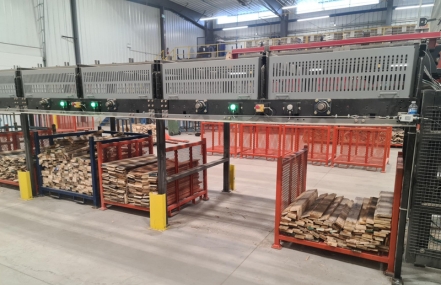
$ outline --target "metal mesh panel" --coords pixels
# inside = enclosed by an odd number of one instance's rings
[[[420,129],[419,146],[416,153],[415,182],[412,192],[410,222],[408,235],[407,250],[414,261],[431,264],[432,266],[441,268],[441,106],[429,106],[425,107],[423,103],[422,117],[424,117]]]
[[[23,70],[22,73],[23,85],[25,97],[57,98],[77,98],[76,77],[75,67],[71,67],[69,68],[53,68],[34,70]]]
[[[308,148],[308,160],[312,162],[316,162],[328,164],[331,159],[331,154],[330,141],[331,139],[330,134],[331,126],[316,126],[318,127],[310,126],[305,127],[299,127],[299,140],[298,147],[301,148],[306,145]]]
[[[331,52],[278,56],[270,57],[269,66],[269,99],[275,99],[288,97],[292,99],[311,99],[311,93],[315,93],[314,97],[339,98],[376,98],[383,96],[409,97],[412,84],[412,78],[416,56],[415,58],[415,46],[403,46],[401,47],[389,47],[373,49],[366,49]]]
[[[201,136],[206,139],[207,145],[207,153],[215,153],[224,154],[224,132],[223,123],[209,123],[203,122],[201,126]],[[234,124],[230,123],[230,155],[235,155],[239,154],[240,150],[239,143],[239,133],[240,129],[239,124]]]
[[[241,98],[258,99],[259,75],[260,71],[258,58],[250,58],[246,59],[226,60],[199,61],[195,62],[166,63],[162,67],[164,97],[168,99],[236,99]]]
[[[280,174],[277,176],[281,178],[280,183],[281,188],[281,212],[290,204],[295,200],[297,196],[304,192],[306,189],[307,158],[307,150],[302,150],[293,154],[283,157],[282,162],[282,168],[277,170],[282,172],[280,176]],[[281,213],[275,213],[280,215]]]
[[[14,97],[16,96],[15,75],[15,71],[11,70],[6,70],[8,71],[0,71],[0,98]]]
[[[136,65],[123,65],[96,67],[85,67],[81,68],[83,92],[84,98],[90,98],[107,99],[111,98],[120,99],[152,99],[152,64],[138,64]]]
[[[392,130],[390,127],[384,128],[380,127],[376,128],[342,127],[337,127],[333,130],[336,132],[333,141],[333,145],[335,156],[332,161],[333,164],[352,165],[377,168],[381,168],[384,172],[389,155],[390,147],[390,139],[392,134]]]
[[[166,151],[167,167],[167,175],[169,176],[192,168],[203,164],[203,158],[202,147],[200,144],[187,147],[179,148],[173,148]],[[167,184],[167,205],[179,204],[183,200],[192,196],[198,192],[205,190],[203,184],[203,173],[202,171],[176,180]]]
[[[253,125],[243,124],[241,132],[241,141],[243,145],[243,149],[241,152],[241,157],[246,156],[254,156],[270,158],[275,158],[282,155],[292,152],[292,149],[287,149],[283,143],[284,137],[283,133],[284,127],[281,125]]]

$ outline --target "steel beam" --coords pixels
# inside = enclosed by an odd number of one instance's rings
[[[197,22],[204,16],[204,15],[180,5],[168,0],[128,0],[128,1],[140,4],[151,6],[157,8],[163,7],[166,11],[167,10],[171,11],[197,26],[202,29],[204,29],[204,26]]]
[[[340,46],[362,44],[367,44],[387,42],[405,41],[414,40],[428,39],[435,38],[441,38],[441,32],[429,32],[425,33],[404,34],[381,36],[368,37],[362,38],[358,38],[342,40],[329,41],[323,42],[316,42],[300,44],[290,44],[278,46],[271,46],[269,51],[281,51],[303,49],[326,47]],[[232,52],[233,54],[242,53],[256,52],[255,49],[257,48],[251,48],[247,49],[243,49],[244,51],[240,52],[241,49],[233,50]]]
[[[223,157],[225,160],[223,167],[223,188],[222,192],[230,192],[230,123],[224,123],[223,126],[224,135],[223,136],[224,150]]]
[[[37,195],[35,182],[34,167],[34,161],[32,152],[32,148],[30,136],[29,119],[29,115],[25,114],[21,113],[23,114],[20,114],[20,118],[23,135],[25,146],[26,167],[28,172],[29,170],[32,192],[32,194],[35,198]]]
[[[77,1],[75,0],[70,0],[71,12],[72,29],[73,35],[74,48],[75,56],[75,62],[77,65],[81,64],[81,55],[80,50],[79,35],[78,22]]]
[[[160,37],[161,43],[160,41],[161,47],[161,51],[166,52],[166,47],[165,32],[166,34],[165,27],[165,13],[164,8],[162,5],[160,8]],[[165,57],[165,54],[164,55]]]
[[[223,158],[218,160],[205,164],[183,171],[180,172],[176,174],[171,175],[167,177],[167,183],[173,182],[174,181],[188,176],[207,169],[220,164],[227,162],[229,159],[228,159]]]
[[[392,20],[393,8],[393,0],[387,0],[386,21],[386,26],[391,26],[392,24]]]
[[[263,0],[264,3],[267,4],[267,8],[269,8],[273,13],[282,18],[282,6],[278,1],[274,0]]]
[[[289,13],[283,13],[281,17],[280,28],[280,37],[287,37],[288,35],[288,31],[289,17]]]

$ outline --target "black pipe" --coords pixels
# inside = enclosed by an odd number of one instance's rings
[[[394,275],[392,280],[392,284],[402,284],[401,276],[403,259],[404,250],[405,234],[407,217],[409,197],[410,190],[412,182],[412,176],[414,160],[414,153],[416,137],[416,131],[415,127],[405,129],[405,132],[403,153],[404,165],[403,186],[400,204],[400,208],[399,217],[397,239],[396,252],[394,268]]]
[[[75,58],[75,62],[77,65],[81,64],[81,59],[80,48],[79,37],[78,20],[77,1],[75,0],[70,0],[71,11],[72,27],[73,36],[74,44]]]
[[[230,192],[230,123],[224,123],[223,125],[224,137],[224,151],[223,158],[227,160],[224,162],[223,169],[223,188],[222,192]]]
[[[116,118],[114,117],[110,117],[110,131],[116,131]]]
[[[25,145],[25,149],[26,165],[27,171],[29,171],[31,184],[32,193],[33,197],[37,197],[36,187],[34,177],[35,179],[34,172],[34,162],[30,137],[30,132],[28,114],[22,114],[24,113],[20,114],[20,118],[23,135]]]

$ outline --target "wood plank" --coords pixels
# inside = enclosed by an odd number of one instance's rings
[[[327,193],[323,193],[325,194],[321,194],[307,210],[302,216],[302,218],[308,218],[313,210],[315,209],[322,200],[324,198],[327,196]]]
[[[358,220],[360,214],[361,208],[363,204],[363,198],[359,197],[356,197],[355,201],[346,219],[346,221],[344,225],[344,229],[351,232],[355,229],[355,226]]]
[[[347,204],[350,200],[346,198],[344,198],[341,202],[326,221],[325,222],[326,225],[332,226],[338,218],[341,212],[346,206]]]
[[[369,198],[364,198],[363,201],[362,210],[361,208],[360,216],[358,222],[359,225],[365,225],[366,223],[367,214],[368,210],[369,202]]]
[[[378,200],[378,198],[376,197],[371,197],[369,203],[367,215],[366,220],[366,224],[374,225],[374,216],[376,207]]]
[[[309,206],[317,199],[318,195],[317,189],[311,189],[313,190],[308,190],[304,192],[304,195],[299,196],[289,209],[290,212],[295,213],[299,218],[305,212],[308,206]]]
[[[380,194],[376,208],[374,215],[374,218],[384,218],[391,219],[392,215],[393,195],[395,193],[391,192],[381,191]]]
[[[348,201],[348,202],[343,209],[342,209],[340,214],[333,226],[334,227],[341,229],[343,228],[347,217],[350,211],[353,206],[354,202],[351,200]]]
[[[331,215],[339,205],[342,201],[343,200],[343,196],[338,196],[340,197],[336,197],[331,204],[324,213],[319,219],[320,221],[324,221],[328,220]]]
[[[336,194],[335,193],[331,193],[333,194],[326,195],[326,197],[321,200],[317,205],[312,212],[311,211],[310,217],[314,219],[319,219],[324,213],[332,203],[336,196]]]

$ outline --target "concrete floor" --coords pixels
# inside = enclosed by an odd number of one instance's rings
[[[258,159],[233,159],[232,163],[236,166],[236,182],[237,190],[230,194],[221,194],[222,170],[221,166],[209,170],[209,201],[187,207],[170,220],[170,228],[164,232],[149,231],[149,220],[146,214],[124,209],[113,208],[106,211],[95,210],[89,205],[82,205],[69,201],[43,197],[28,201],[20,201],[18,191],[0,187],[0,285],[25,284],[29,285],[58,284],[216,284],[322,284],[332,285],[355,284],[383,285],[390,284],[389,278],[384,276],[377,263],[286,243],[282,250],[271,249],[274,224],[275,162]],[[344,169],[308,165],[307,188],[318,188],[320,193],[333,192],[349,197],[378,195],[380,190],[393,190],[395,158],[398,150],[393,150],[387,173],[373,172],[357,169]],[[422,269],[406,264],[403,270],[404,284],[441,284],[441,271],[432,269]]]

